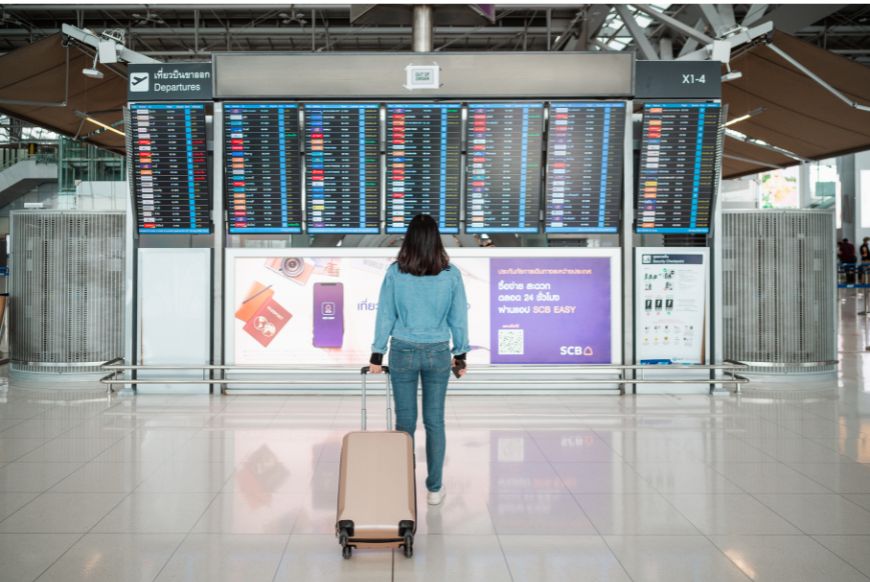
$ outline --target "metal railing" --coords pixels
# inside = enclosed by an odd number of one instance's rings
[[[865,263],[855,264],[845,263],[839,265],[838,272],[838,289],[849,289],[862,290],[863,302],[863,311],[858,311],[856,315],[870,315],[870,308],[868,308],[868,301],[870,301],[870,263]]]
[[[496,382],[500,385],[527,385],[531,382],[538,384],[564,385],[617,384],[621,395],[626,394],[625,385],[631,385],[635,394],[638,385],[649,384],[706,384],[710,386],[709,394],[713,394],[716,385],[733,386],[736,393],[740,393],[742,385],[748,384],[751,380],[737,373],[749,367],[743,363],[734,361],[727,361],[720,364],[704,365],[685,364],[645,365],[634,365],[602,364],[559,366],[523,365],[518,367],[525,371],[532,371],[538,376],[533,380],[526,378],[486,378],[486,373],[511,373],[515,368],[480,366],[474,368],[474,372],[484,372],[483,378],[463,377],[462,386],[486,386]],[[135,393],[138,385],[220,385],[223,393],[229,384],[257,386],[325,385],[336,386],[336,377],[317,379],[292,380],[286,378],[226,377],[226,373],[251,372],[267,373],[276,372],[307,374],[314,376],[331,374],[358,380],[359,368],[351,367],[278,366],[272,365],[247,366],[235,365],[126,365],[123,358],[116,358],[103,364],[100,369],[111,372],[99,380],[107,387],[107,392],[112,393],[116,385],[130,385]],[[720,370],[726,377],[694,378],[644,378],[645,372],[652,371],[660,372],[666,370],[691,370],[713,374]],[[134,375],[141,371],[201,372],[202,378],[186,377],[152,378],[118,377],[129,371]],[[616,373],[616,377],[578,377],[578,373],[586,376],[595,372]],[[635,372],[640,372],[640,378],[631,377]]]
[[[25,149],[15,149],[17,150],[6,149],[0,156],[0,171],[4,170],[20,162],[25,161],[32,160],[39,164],[46,164],[57,163],[58,156],[56,151],[41,151],[36,153],[32,153]]]

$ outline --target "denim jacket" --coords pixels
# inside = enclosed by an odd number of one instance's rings
[[[397,263],[393,263],[387,271],[380,290],[374,341],[371,348],[374,353],[385,354],[389,337],[416,343],[435,343],[453,340],[452,354],[464,354],[471,349],[468,343],[467,302],[463,281],[459,269],[452,265],[437,275],[429,276],[417,276],[400,272]]]

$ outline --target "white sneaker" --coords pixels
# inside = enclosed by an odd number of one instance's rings
[[[435,492],[428,492],[427,500],[429,505],[440,505],[443,501],[445,495],[444,486],[439,491]]]

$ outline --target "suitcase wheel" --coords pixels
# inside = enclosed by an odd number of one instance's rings
[[[406,533],[404,537],[404,541],[403,545],[404,551],[404,556],[407,558],[411,558],[413,555],[413,534]]]
[[[344,559],[349,559],[352,554],[352,546],[349,542],[349,537],[353,536],[353,522],[344,520],[337,523],[337,526],[339,542],[342,547],[342,555]]]

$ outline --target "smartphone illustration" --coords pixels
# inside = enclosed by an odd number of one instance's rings
[[[314,302],[313,325],[313,347],[328,348],[341,347],[343,342],[344,323],[343,318],[343,283],[315,283],[313,291]]]

